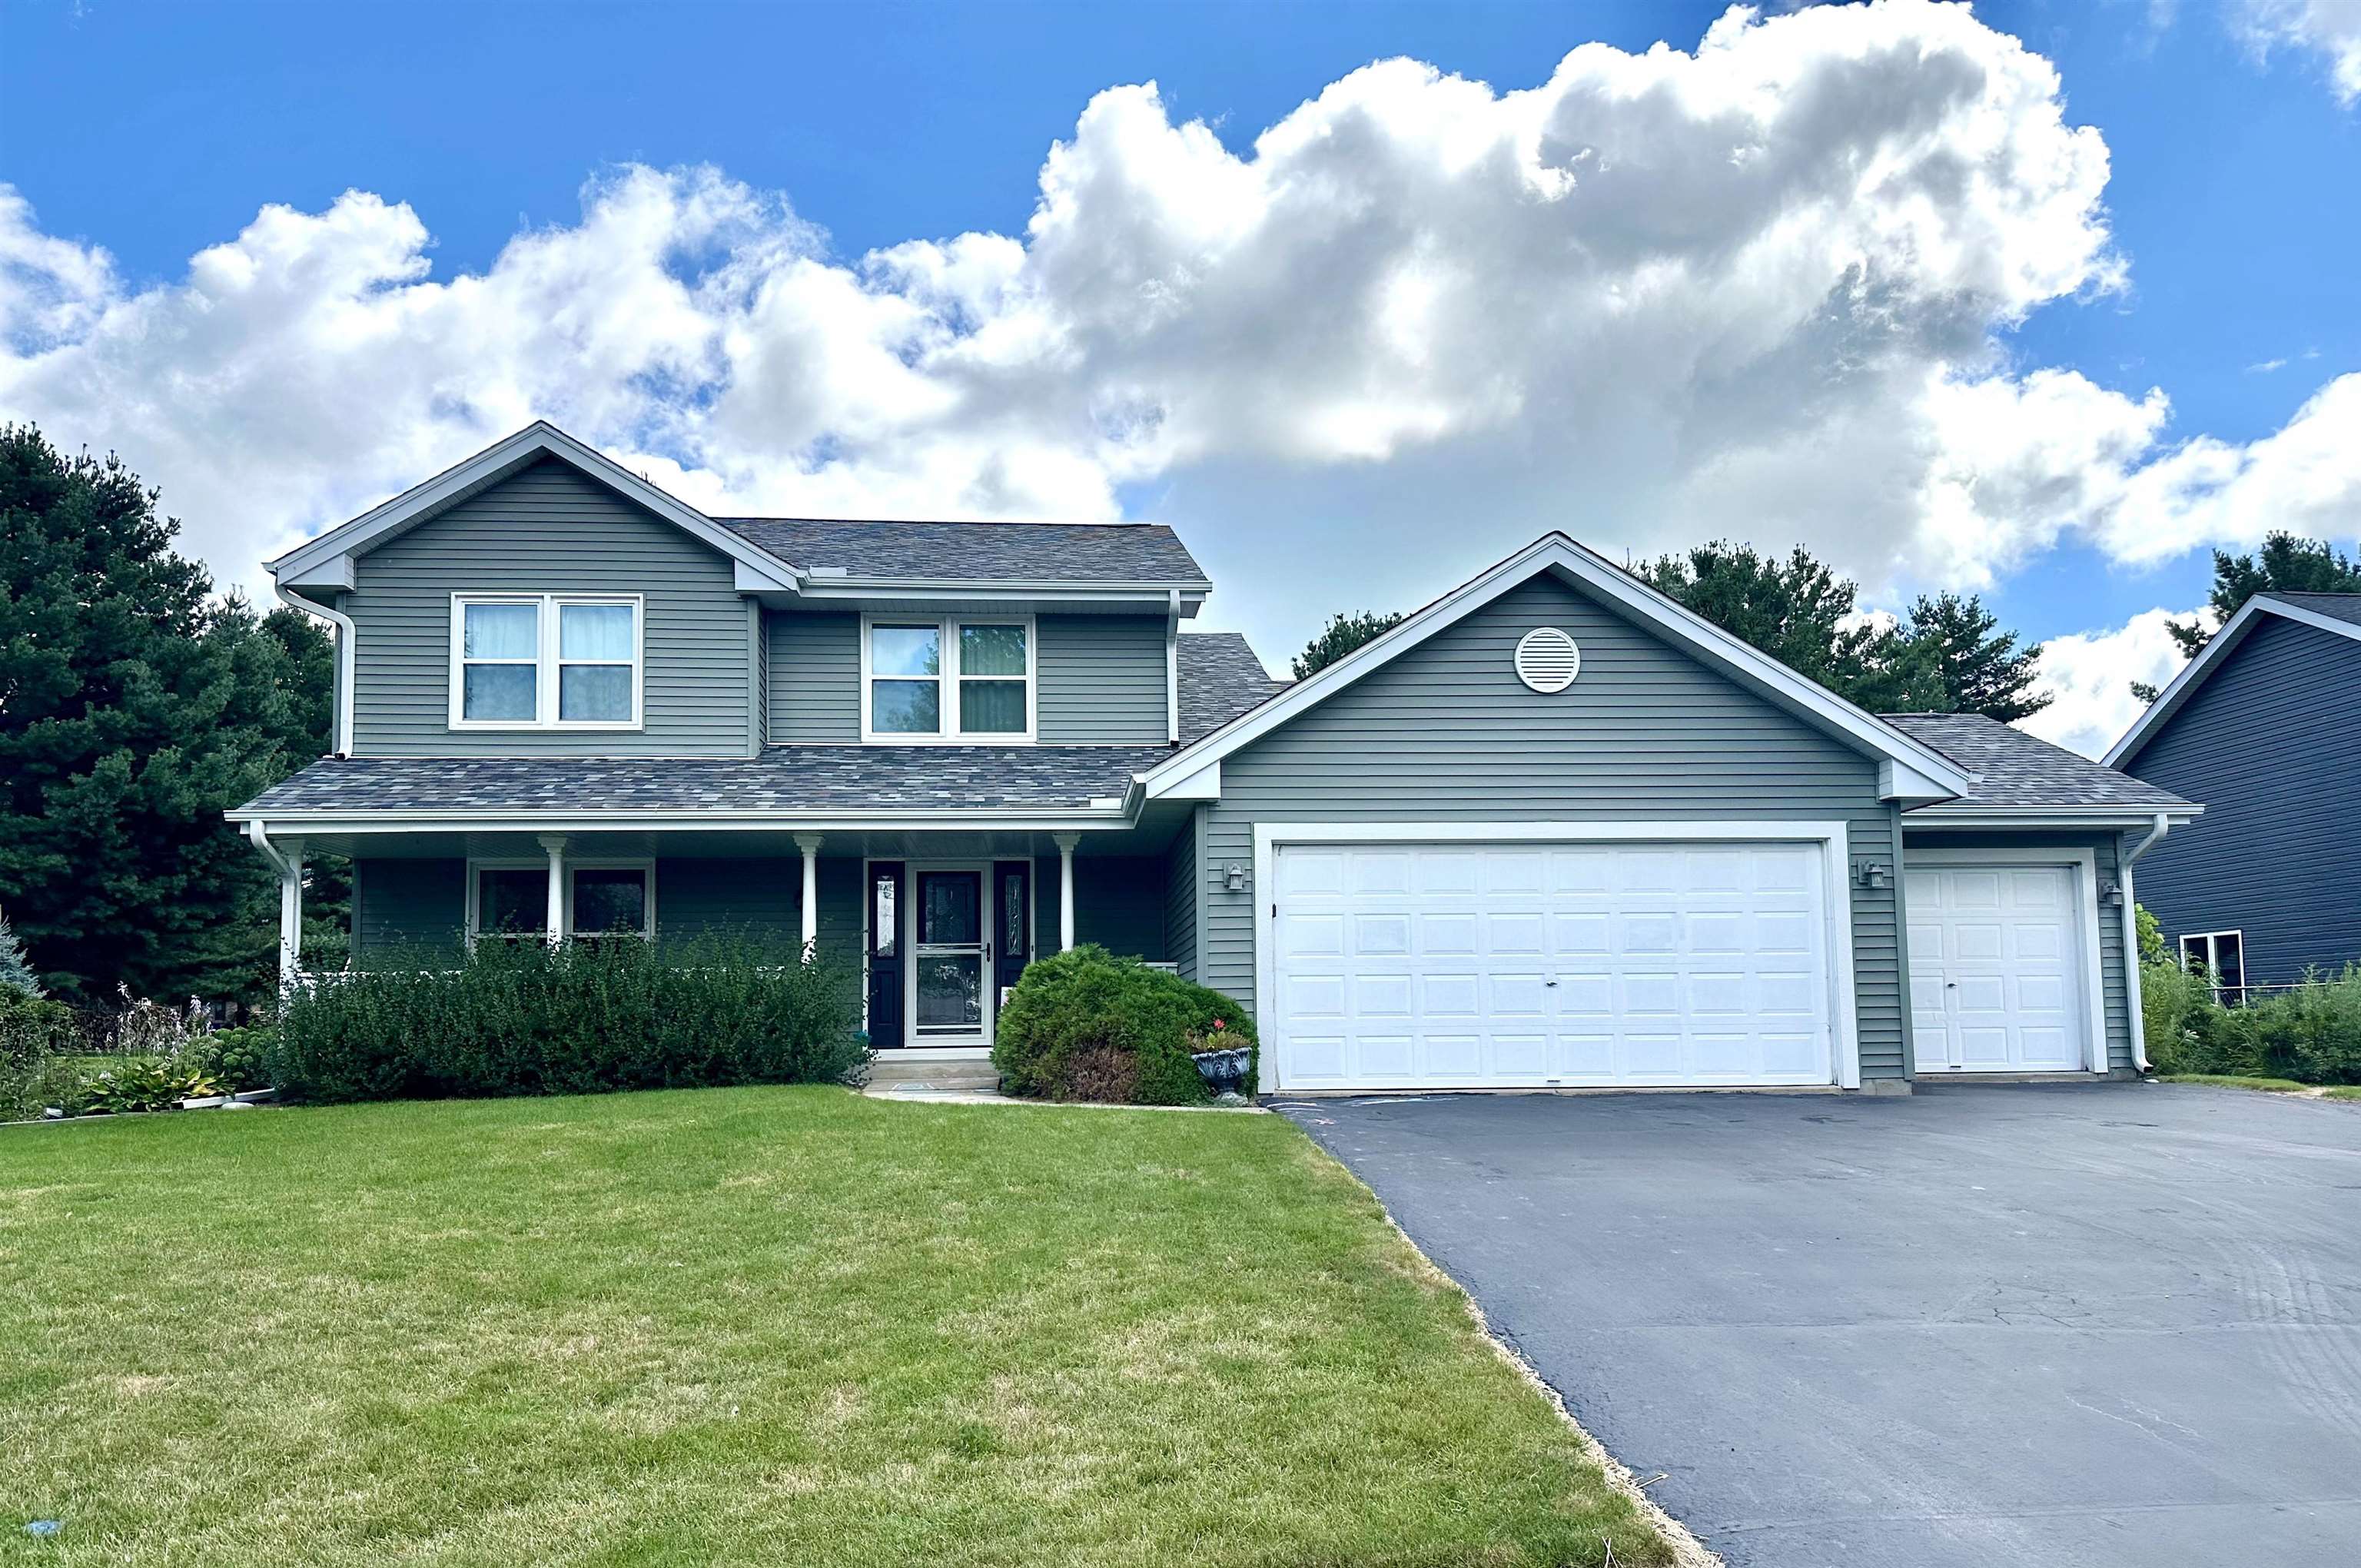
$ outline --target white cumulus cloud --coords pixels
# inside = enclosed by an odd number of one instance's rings
[[[2244,31],[2263,49],[2283,45],[2313,49],[2325,57],[2339,100],[2349,105],[2361,98],[2361,0],[2244,0]]]
[[[2199,614],[2210,624],[2211,611],[2171,612],[2160,608],[2137,614],[2118,629],[2057,636],[2042,645],[2038,672],[2040,685],[2054,695],[2052,705],[2023,721],[2021,729],[2091,757],[2102,756],[2147,707],[2131,690],[2133,682],[2161,687],[2179,673],[2185,661],[2167,625],[2170,621],[2186,621]]]
[[[2054,67],[1959,5],[1885,0],[1767,18],[1733,9],[1691,49],[1575,48],[1535,87],[1504,92],[1397,59],[1335,81],[1234,153],[1205,124],[1175,120],[1152,82],[1102,92],[1044,159],[1037,206],[1020,232],[924,238],[845,258],[787,202],[709,169],[613,169],[586,186],[579,221],[520,232],[481,271],[437,274],[428,214],[356,191],[315,213],[274,205],[164,282],[127,282],[102,249],[45,234],[21,198],[0,198],[0,414],[38,419],[64,443],[115,448],[154,482],[224,577],[255,581],[257,559],[357,511],[536,416],[552,418],[698,505],[759,512],[1098,518],[1149,509],[1181,523],[1224,583],[1224,615],[1280,646],[1329,607],[1408,604],[1552,526],[1613,552],[1648,553],[1719,535],[1810,545],[1875,588],[1986,586],[2072,534],[2135,564],[2281,525],[2355,532],[2361,378],[2330,382],[2281,433],[2243,446],[2174,433],[2167,394],[2010,361],[2006,334],[2031,312],[2122,286],[2103,204],[2109,155],[2098,130],[2068,124]]]

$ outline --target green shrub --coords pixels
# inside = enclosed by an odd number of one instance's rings
[[[2361,1084],[2361,964],[2349,965],[2335,978],[2310,973],[2301,984],[2279,992],[2258,993],[2244,1007],[2224,1007],[2213,1000],[2209,987],[2199,977],[2181,975],[2169,965],[2142,967],[2143,1011],[2151,1064],[2157,1072],[2287,1079],[2309,1084]],[[2158,1008],[2178,1005],[2178,1014],[2160,1028]],[[2151,986],[2172,1000],[2160,1003],[2151,999]]]
[[[997,1023],[993,1058],[1010,1093],[1061,1100],[1110,1099],[1130,1103],[1186,1104],[1205,1100],[1205,1088],[1189,1051],[1202,1039],[1213,1038],[1225,1047],[1256,1047],[1254,1030],[1236,1003],[1224,994],[1094,946],[1084,946],[1034,962],[1024,971]],[[1245,1089],[1253,1093],[1254,1077],[1250,1069]]]
[[[275,1043],[276,1030],[267,1025],[221,1029],[193,1036],[179,1058],[184,1068],[220,1081],[226,1092],[234,1092],[269,1087],[267,1055]]]
[[[204,1096],[221,1092],[215,1081],[203,1074],[191,1072],[173,1062],[147,1058],[121,1059],[86,1078],[63,1103],[70,1113],[115,1113],[158,1111],[175,1108],[182,1098]]]
[[[799,962],[795,947],[719,936],[659,945],[629,938],[555,947],[535,941],[481,940],[461,959],[440,951],[318,981],[291,999],[263,1052],[268,1077],[291,1098],[320,1102],[593,1092],[625,1089],[855,1080],[870,1056],[859,1036],[857,974],[840,964]]]

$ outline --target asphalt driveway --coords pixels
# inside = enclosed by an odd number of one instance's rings
[[[1466,1286],[1595,1435],[1642,1478],[1664,1472],[1649,1492],[1731,1564],[1924,1568],[2209,1563],[2306,1568],[2361,1563],[2361,1106],[2195,1087],[2125,1084],[2021,1088],[1947,1086],[1905,1099],[1763,1096],[1465,1096],[1279,1103],[1375,1189],[1412,1238]]]

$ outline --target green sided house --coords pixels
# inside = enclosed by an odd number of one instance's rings
[[[304,856],[330,852],[355,861],[354,964],[495,934],[671,936],[752,925],[862,964],[872,1040],[883,1051],[982,1054],[1004,993],[1036,954],[1089,941],[1174,968],[1254,1009],[1265,1045],[1265,1086],[1292,1091],[1480,1088],[1783,1086],[1905,1089],[1915,1077],[2126,1074],[2142,1061],[2130,923],[2134,861],[2196,805],[1974,716],[1872,717],[1706,622],[1560,533],[1543,537],[1308,681],[1279,685],[1238,636],[1191,630],[1213,586],[1171,530],[1157,526],[858,521],[706,516],[546,424],[537,424],[273,562],[279,594],[335,623],[339,650],[337,751],[229,814],[282,875],[284,964],[296,973]]]

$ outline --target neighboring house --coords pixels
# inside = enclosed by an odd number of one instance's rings
[[[2203,968],[2228,999],[2239,1000],[2248,986],[2291,983],[2312,968],[2333,972],[2361,959],[2361,595],[2289,592],[2254,596],[2164,690],[2105,758],[2108,764],[2171,792],[2202,796],[2209,807],[2203,820],[2175,833],[2141,863],[2139,894],[2184,962]]]
[[[464,934],[686,933],[750,923],[863,967],[871,1035],[880,1048],[980,1053],[991,1041],[1000,992],[1035,954],[1085,941],[1170,965],[1254,1009],[1276,1090],[1734,1084],[1905,1088],[1914,1074],[2130,1071],[2140,1051],[2124,896],[2132,846],[2197,812],[2187,801],[1977,718],[1872,718],[1557,534],[1545,536],[1308,680],[1281,687],[1236,636],[1187,632],[1212,585],[1170,530],[1145,525],[844,522],[707,517],[548,426],[537,425],[277,561],[278,588],[340,624],[338,751],[230,815],[280,867],[291,969],[304,853],[354,858],[354,963]]]

